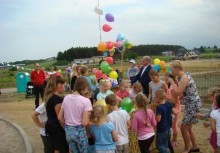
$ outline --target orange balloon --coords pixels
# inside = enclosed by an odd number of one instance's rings
[[[165,66],[165,62],[164,61],[160,61],[159,65],[161,66],[159,67],[164,67]]]
[[[101,42],[99,43],[97,49],[98,47],[98,51],[105,51],[107,46],[108,45],[104,42]]]

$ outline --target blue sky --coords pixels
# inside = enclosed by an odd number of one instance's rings
[[[98,5],[98,0],[0,0],[0,61],[4,61],[9,62],[30,59],[44,59],[50,57],[57,56],[58,51],[63,51],[72,47],[93,47],[98,45],[99,41],[99,29],[98,16],[93,9]],[[181,45],[189,49],[203,45],[212,47],[215,45],[220,48],[220,32],[219,28],[220,22],[219,0],[99,0],[100,8],[105,12],[101,19],[101,26],[106,23],[110,25],[113,29],[109,32],[102,32],[102,41],[115,41],[117,34],[122,33],[133,45],[148,44],[166,44]],[[112,13],[115,19],[114,23],[108,23],[103,16],[107,13]]]

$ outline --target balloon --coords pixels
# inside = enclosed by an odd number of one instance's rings
[[[123,46],[119,47],[118,46],[118,51],[121,52],[122,52],[123,48]]]
[[[116,47],[117,49],[118,45],[117,42],[112,42],[114,43],[114,47]]]
[[[95,8],[95,12],[100,15],[103,15],[103,10],[97,6]]]
[[[154,65],[154,67],[153,68],[158,71],[160,70],[160,66],[158,65]]]
[[[103,74],[101,70],[97,70],[97,73],[96,71],[95,75],[97,79],[103,78],[102,77]]]
[[[108,111],[108,107],[105,101],[106,100],[100,99],[102,100],[97,100],[95,104],[96,105],[100,105],[104,107],[104,112],[107,113]]]
[[[102,74],[101,78],[104,79],[108,79],[107,75],[103,74]]]
[[[109,41],[107,42],[106,43],[107,47],[105,47],[109,50],[113,48],[114,44],[113,42]]]
[[[160,61],[159,65],[161,66],[159,67],[164,67],[165,66],[165,62],[164,61]]]
[[[113,55],[114,57],[114,53],[110,53],[111,58]]]
[[[125,36],[123,34],[119,33],[117,36],[117,40],[120,41],[124,40]]]
[[[109,74],[112,70],[112,69],[109,65],[107,68],[106,66],[103,70],[103,71],[105,74]]]
[[[100,70],[101,68],[102,72],[107,73],[109,68],[109,64],[105,61],[103,61],[100,65]]]
[[[120,47],[124,45],[124,42],[122,41],[118,41],[117,44],[118,47]]]
[[[106,24],[105,23],[102,27],[102,28],[104,32],[109,32],[112,28],[110,25]]]
[[[111,14],[109,13],[105,15],[105,19],[109,22],[113,22],[114,20],[114,16]]]
[[[60,73],[62,72],[60,68],[57,72]]]
[[[124,43],[125,48],[127,48],[129,44],[130,43],[126,40]]]
[[[154,63],[155,65],[159,65],[160,61],[157,57],[155,60],[154,58]]]
[[[108,57],[109,55],[108,51],[107,51],[103,53],[103,56]]]
[[[162,66],[161,71],[165,73],[166,72],[166,68],[164,66],[163,68]]]
[[[130,42],[128,45],[128,49],[132,48],[133,46]]]
[[[118,75],[116,71],[111,71],[109,75],[111,79],[117,79],[118,77]]]
[[[108,57],[104,60],[110,65],[113,64],[113,58],[112,57]]]
[[[105,51],[107,46],[105,42],[100,42],[98,45],[98,51]]]
[[[132,110],[133,106],[133,103],[131,99],[127,97],[128,98],[124,98],[121,103],[121,105],[122,109],[127,111],[128,113]]]

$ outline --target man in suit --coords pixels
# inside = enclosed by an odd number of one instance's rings
[[[135,83],[137,81],[139,81],[141,84],[143,88],[143,92],[148,98],[149,90],[149,85],[148,85],[151,80],[150,75],[149,77],[149,72],[152,68],[152,66],[150,64],[150,57],[148,56],[144,56],[142,60],[142,63],[143,65],[138,74],[131,80],[131,82],[132,86],[134,82]]]

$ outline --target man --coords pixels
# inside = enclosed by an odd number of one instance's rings
[[[143,92],[148,98],[149,90],[149,85],[148,85],[151,80],[149,75],[149,71],[153,68],[152,67],[150,64],[150,57],[148,56],[144,56],[142,60],[142,65],[143,65],[139,72],[136,76],[132,78],[131,82],[132,86],[134,82],[135,83],[137,81],[139,81],[141,84],[143,88]]]
[[[36,109],[39,105],[39,94],[40,94],[42,99],[43,99],[44,89],[45,74],[43,70],[41,69],[39,64],[37,63],[35,63],[35,69],[36,70],[32,71],[31,76],[31,80],[33,83],[34,87],[35,99],[36,97],[35,102],[35,107]]]

